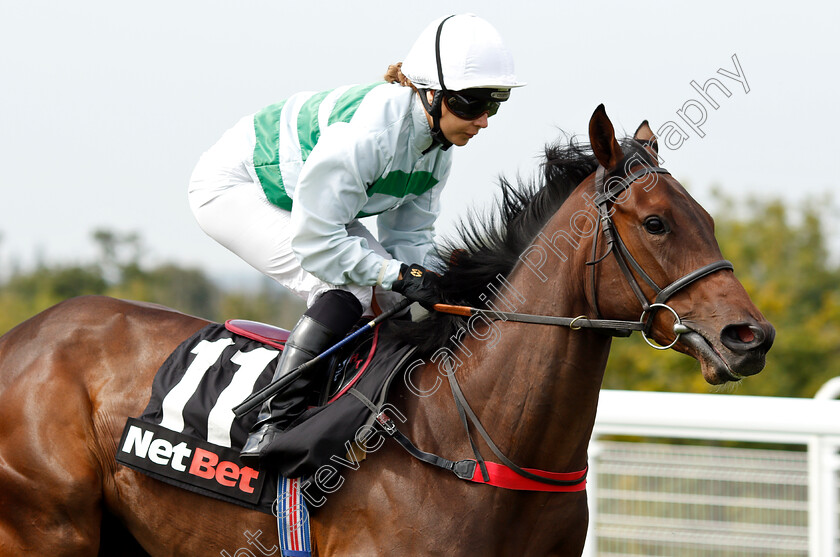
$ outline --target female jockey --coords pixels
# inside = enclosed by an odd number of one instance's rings
[[[440,194],[451,169],[451,145],[463,146],[488,124],[488,119],[510,95],[510,88],[525,85],[515,79],[512,56],[491,24],[473,14],[441,17],[423,31],[402,63],[389,67],[385,83],[343,87],[319,93],[303,92],[242,119],[202,156],[193,173],[189,187],[189,203],[202,230],[257,269],[306,299],[308,308],[290,334],[273,377],[275,382],[345,336],[373,302],[374,287],[390,290],[427,306],[438,302],[436,276],[425,269],[436,265],[432,228],[439,213]],[[255,465],[263,449],[305,409],[312,378],[303,376],[265,403],[241,454],[244,464]],[[378,242],[357,219],[377,214]]]

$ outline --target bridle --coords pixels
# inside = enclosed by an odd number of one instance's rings
[[[658,174],[671,175],[666,169],[656,166],[649,166],[636,155],[624,157],[617,167],[625,172],[624,176],[618,177],[608,172],[601,164],[596,170],[595,183],[597,196],[594,201],[599,213],[593,243],[592,260],[586,264],[591,268],[591,296],[596,316],[600,319],[597,297],[597,275],[595,267],[612,252],[632,291],[640,303],[642,311],[637,325],[641,325],[640,331],[645,341],[653,348],[663,350],[673,347],[679,339],[680,335],[689,331],[675,310],[666,304],[667,300],[679,291],[703,277],[721,270],[734,270],[732,263],[727,260],[719,260],[699,268],[675,280],[662,289],[656,283],[634,258],[619,235],[611,216],[613,202],[640,178],[651,175],[656,182]],[[655,314],[660,309],[666,309],[675,317],[674,329],[675,339],[665,347],[652,343],[648,336],[652,327]],[[636,278],[637,274],[655,292],[654,302],[649,302]],[[602,230],[606,247],[604,254],[596,260],[598,247],[599,230]],[[625,173],[634,163],[640,164],[641,168],[629,173]]]
[[[612,219],[612,206],[623,193],[642,177],[651,176],[655,179],[660,174],[671,175],[665,168],[649,165],[636,155],[624,157],[615,168],[623,173],[611,172],[599,165],[595,173],[596,196],[593,200],[598,212],[598,219],[595,227],[591,262],[586,262],[591,269],[591,294],[596,318],[547,316],[438,304],[433,307],[438,311],[466,316],[481,315],[489,319],[551,325],[566,326],[573,330],[588,328],[600,330],[616,336],[628,336],[634,330],[640,331],[645,341],[653,348],[663,350],[673,347],[682,335],[691,331],[683,324],[677,312],[666,303],[674,294],[700,279],[721,270],[733,270],[732,262],[719,260],[694,270],[661,288],[639,264],[625,245]],[[452,472],[461,479],[502,487],[538,491],[571,492],[585,489],[588,468],[572,473],[555,473],[521,467],[509,460],[494,443],[465,398],[454,373],[448,373],[448,378],[457,410],[476,459],[454,461],[418,449],[383,412],[371,405],[380,424],[388,435],[392,436],[415,458]],[[597,302],[597,275],[595,267],[610,255],[614,256],[631,289],[641,305],[642,311],[638,321],[602,320]],[[655,314],[660,308],[669,311],[674,317],[674,340],[666,346],[655,344],[648,338]],[[502,464],[485,461],[472,437],[471,424]],[[636,275],[655,292],[654,302],[647,299]],[[598,258],[598,239],[603,234],[606,251]],[[642,166],[630,173],[631,167]],[[502,479],[506,474],[512,478]]]
[[[567,317],[540,315],[437,304],[434,310],[468,316],[481,315],[491,320],[498,320],[569,327],[573,330],[594,329],[616,336],[628,336],[634,331],[640,331],[646,343],[657,350],[665,350],[671,348],[678,342],[680,335],[691,331],[682,322],[678,313],[666,303],[673,295],[701,278],[721,270],[734,270],[732,263],[727,260],[720,260],[701,267],[675,280],[663,288],[658,285],[633,257],[617,230],[612,218],[612,207],[618,197],[644,176],[670,175],[666,169],[656,166],[650,166],[636,154],[624,157],[615,167],[621,174],[610,172],[599,164],[595,174],[596,197],[592,200],[598,211],[598,217],[595,227],[591,262],[586,262],[590,269],[590,285],[592,302],[596,317],[592,319],[585,316]],[[602,319],[598,306],[596,266],[607,258],[612,253],[622,273],[641,306],[642,312],[638,321]],[[675,318],[673,329],[676,338],[665,347],[654,343],[648,338],[656,312],[661,309],[669,311]],[[655,297],[652,303],[647,299],[636,275],[654,291]],[[607,250],[598,258],[598,245],[602,234]],[[638,165],[642,167],[629,173],[630,168]]]

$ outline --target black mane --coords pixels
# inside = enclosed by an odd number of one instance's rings
[[[493,298],[487,287],[490,283],[498,286],[497,275],[507,277],[522,254],[550,218],[568,198],[580,182],[596,170],[598,163],[588,144],[580,144],[572,138],[566,144],[556,143],[546,146],[539,180],[521,181],[516,186],[502,176],[500,180],[501,195],[495,211],[484,219],[472,212],[458,225],[456,237],[446,241],[439,251],[442,261],[449,262],[441,278],[444,301],[449,304],[482,308],[487,307],[485,300]],[[451,337],[466,324],[466,318],[432,311],[426,318],[412,323],[406,321],[396,322],[399,338],[418,346],[417,356],[425,357],[442,347],[452,343]],[[621,142],[625,154],[638,153],[647,161],[651,159],[638,142],[629,139]]]

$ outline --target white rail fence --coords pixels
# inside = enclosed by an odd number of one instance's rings
[[[602,391],[590,452],[589,484],[590,527],[585,557],[671,556],[690,557],[774,557],[779,556],[840,557],[840,400],[831,400],[840,394],[840,377],[827,383],[814,399],[612,391]]]

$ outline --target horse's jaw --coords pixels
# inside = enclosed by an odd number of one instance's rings
[[[700,364],[703,377],[710,385],[717,385],[729,382],[739,381],[744,377],[735,372],[716,348],[702,335],[695,331],[681,334],[680,341],[685,346],[684,352],[697,360]]]

